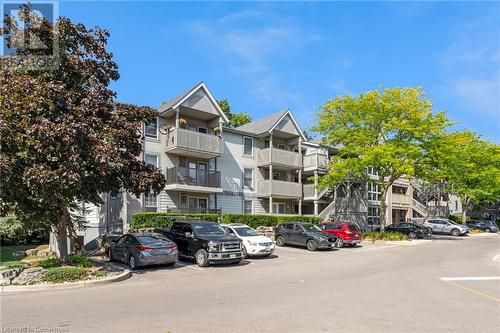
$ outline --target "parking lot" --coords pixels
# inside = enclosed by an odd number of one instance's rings
[[[291,247],[277,248],[275,255],[268,258],[245,260],[237,266],[218,266],[202,268],[188,262],[182,262],[170,268],[156,267],[138,270],[126,281],[92,288],[2,295],[2,328],[17,327],[39,327],[58,328],[65,332],[289,332],[334,332],[338,331],[367,332],[497,332],[500,324],[500,235],[494,234],[485,236],[437,237],[432,241],[412,243],[420,245],[377,244],[365,243],[359,247],[328,251],[310,252],[304,249]]]

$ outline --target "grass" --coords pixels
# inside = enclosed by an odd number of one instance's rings
[[[394,241],[407,240],[408,238],[407,236],[401,233],[395,232],[370,232],[363,235],[363,239],[370,240],[385,240]]]
[[[14,261],[18,261],[22,259],[35,259],[46,258],[46,256],[32,256],[28,257],[24,255],[17,257],[12,255],[13,252],[18,251],[25,251],[30,249],[34,249],[41,250],[48,248],[48,245],[28,245],[6,246],[0,246],[0,263],[2,263]]]
[[[3,266],[8,269],[20,268],[24,268],[25,266],[25,265],[22,261],[18,260],[20,261],[11,261],[2,263]]]
[[[103,270],[99,270],[94,272],[95,277],[104,277],[110,274],[110,272]]]
[[[60,267],[50,268],[45,271],[42,277],[42,281],[47,282],[54,283],[73,282],[81,280],[88,276],[88,270],[84,268],[80,267],[69,267]]]

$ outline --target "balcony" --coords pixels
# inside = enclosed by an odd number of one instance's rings
[[[302,155],[298,153],[280,149],[274,148],[266,148],[259,150],[257,158],[257,164],[259,167],[272,165],[279,167],[283,169],[302,169]]]
[[[223,139],[217,135],[207,134],[181,128],[172,128],[167,135],[167,145],[166,152],[176,154],[187,156],[203,158],[207,159],[222,156],[224,149]]]
[[[326,171],[328,166],[329,160],[327,154],[314,153],[313,154],[305,155],[303,159],[303,165],[304,171],[316,171],[314,170],[322,171]]]
[[[391,198],[393,207],[394,206],[409,207],[410,207],[412,199],[410,196],[403,194],[396,193],[392,193],[392,198]]]
[[[168,168],[166,174],[167,182],[164,190],[184,191],[206,193],[220,193],[223,191],[221,187],[221,172],[200,169],[181,167]]]
[[[264,180],[257,182],[257,196],[262,197],[266,197],[289,198],[302,198],[302,184],[293,182],[274,180]]]

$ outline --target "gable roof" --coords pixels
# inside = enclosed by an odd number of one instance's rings
[[[307,140],[300,127],[289,109],[286,109],[279,112],[272,114],[268,116],[246,124],[238,127],[235,129],[242,131],[252,133],[258,135],[265,133],[271,133],[278,124],[287,116],[289,116],[293,124],[296,128],[303,141],[307,141]]]
[[[175,109],[183,103],[197,91],[198,91],[201,87],[204,91],[211,103],[227,124],[229,120],[220,107],[218,103],[213,96],[203,81],[196,85],[186,90],[177,96],[170,100],[162,103],[159,108],[159,112],[162,113]]]

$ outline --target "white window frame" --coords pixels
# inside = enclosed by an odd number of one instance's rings
[[[158,203],[159,199],[159,195],[151,192],[152,193],[145,193],[144,196],[144,208],[155,208],[157,212],[159,207]],[[147,199],[149,195],[154,195],[156,199],[156,204],[155,206],[149,205],[148,201]]]
[[[146,156],[154,156],[156,159],[156,164],[154,165],[157,169],[158,168],[160,167],[159,162],[159,156],[157,154],[145,153],[144,156],[144,162],[147,163],[146,161],[146,159],[147,161]]]
[[[243,156],[249,156],[253,157],[254,155],[254,139],[252,137],[244,136],[243,139]],[[250,155],[245,153],[245,143],[246,139],[252,140],[251,141],[251,153]]]
[[[243,171],[243,188],[248,188],[253,189],[254,187],[254,169],[252,168],[244,168]],[[251,179],[251,183],[250,185],[246,185],[245,181],[247,178],[245,172],[246,170],[250,170],[251,172],[251,176],[250,181]]]
[[[253,200],[244,200],[243,203],[243,213],[246,214],[253,214]],[[250,212],[247,212],[246,205],[248,203],[250,203]]]
[[[149,135],[148,134],[146,130],[146,129],[149,124],[144,124],[144,136],[145,138],[154,139],[158,140],[159,126],[159,118],[157,117],[155,118],[156,124],[156,132],[154,137]]]
[[[380,201],[380,194],[381,194],[379,185],[374,182],[375,181],[371,181],[369,182],[368,183],[368,192],[367,190],[368,196],[368,200],[373,201]],[[375,198],[375,199],[370,198],[370,194],[373,194]]]

